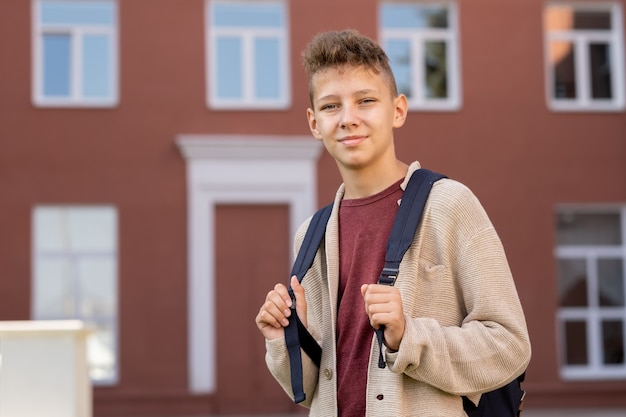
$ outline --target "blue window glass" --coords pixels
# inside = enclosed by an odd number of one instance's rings
[[[83,93],[85,97],[106,97],[109,93],[111,89],[109,78],[109,70],[111,66],[110,59],[110,38],[102,35],[86,35],[83,40]]]
[[[69,35],[45,35],[43,38],[43,90],[44,96],[59,96],[66,97],[70,95],[71,63],[71,40]]]
[[[284,6],[277,4],[251,5],[253,4],[239,5],[217,3],[213,9],[212,24],[221,27],[256,27],[281,28],[284,24]]]
[[[280,82],[281,75],[277,68],[277,64],[280,60],[279,53],[279,42],[275,39],[255,39],[255,60],[256,90],[256,96],[259,98],[279,98]]]
[[[64,1],[45,1],[41,3],[41,22],[44,24],[60,24],[69,25],[78,24],[101,25],[110,25],[114,23],[114,3],[107,1],[90,1],[86,2]]]
[[[448,12],[446,8],[433,5],[429,6],[410,4],[384,4],[381,8],[381,23],[384,28],[424,29],[427,28],[448,28]]]
[[[409,99],[411,95],[411,45],[409,40],[405,39],[393,39],[385,42],[384,46],[389,58],[391,67],[395,77],[398,90],[398,93],[405,94]]]
[[[219,98],[242,98],[242,87],[241,83],[242,77],[242,46],[240,38],[233,38],[223,37],[217,40],[217,79],[219,80],[217,84],[218,94]]]

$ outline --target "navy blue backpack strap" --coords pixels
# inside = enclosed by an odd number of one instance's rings
[[[405,253],[412,243],[431,189],[434,183],[440,179],[447,178],[442,174],[436,173],[426,169],[418,169],[411,176],[405,190],[388,240],[384,267],[378,280],[378,284],[387,285],[394,285],[398,275],[400,263]],[[382,353],[382,348],[384,337],[384,326],[375,330],[379,347],[379,368],[385,368],[385,363]]]
[[[291,382],[295,403],[299,403],[305,400],[306,396],[303,387],[303,380],[301,347],[319,367],[321,359],[321,348],[302,323],[296,313],[296,302],[293,290],[289,285],[289,294],[292,300],[291,314],[289,318],[289,323],[285,330],[285,340],[290,362]],[[290,276],[296,276],[300,283],[312,264],[321,241],[324,236],[329,217],[332,211],[332,204],[317,211],[312,218],[297,256],[294,262]]]

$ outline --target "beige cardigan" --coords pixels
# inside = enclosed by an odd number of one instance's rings
[[[465,395],[477,404],[481,394],[502,386],[514,379],[526,369],[532,354],[524,316],[504,251],[498,236],[480,203],[468,188],[454,180],[444,179],[435,183],[425,209],[421,226],[412,245],[404,256],[396,284],[401,293],[407,325],[399,351],[392,353],[383,348],[388,367],[384,369],[377,368],[378,346],[372,337],[366,398],[368,417],[389,416],[458,417],[465,416],[460,396]],[[328,417],[337,416],[335,335],[339,262],[338,249],[338,209],[344,190],[343,184],[338,190],[325,238],[312,267],[303,280],[307,299],[309,329],[323,349],[320,369],[303,353],[304,386],[307,397],[303,405],[310,408],[310,416]],[[268,368],[286,392],[293,398],[290,382],[289,361],[283,338],[266,342]],[[296,234],[296,247],[300,246],[309,221],[305,221]],[[420,166],[414,161],[402,186],[406,186],[410,174]]]

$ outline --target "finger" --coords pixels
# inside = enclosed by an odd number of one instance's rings
[[[291,299],[288,297],[287,301],[279,292],[276,291],[270,291],[267,296],[266,301],[273,304],[283,315],[288,317],[291,313],[290,307],[291,303]]]
[[[369,293],[376,294],[381,294],[393,292],[398,291],[397,287],[392,286],[388,285],[376,284],[369,284],[367,289]]]
[[[396,302],[401,301],[401,294],[397,288],[383,285],[369,285],[364,295],[364,297],[369,304],[376,303]]]
[[[268,312],[262,307],[257,315],[255,319],[257,327],[266,339],[267,340],[273,340],[278,339],[284,336],[284,327],[280,323],[276,322],[274,317],[268,314]]]
[[[361,287],[361,293],[364,298],[369,287],[369,285],[367,284],[363,284]]]
[[[287,307],[291,307],[292,303],[292,301],[287,288],[284,284],[280,283],[279,283],[275,285],[274,290],[282,299]]]
[[[366,310],[372,324],[390,326],[394,326],[404,321],[403,309],[399,302],[385,302],[383,303],[376,303],[368,305]]]
[[[288,325],[288,317],[291,313],[289,308],[282,308],[278,306],[270,300],[267,300],[263,305],[260,310],[258,315],[259,319],[259,323],[265,323],[277,328]]]
[[[268,312],[282,322],[282,317],[289,317],[291,314],[291,308],[292,302],[290,297],[287,292],[286,288],[283,284],[279,284],[280,286],[277,285],[274,290],[270,291],[267,296],[266,299],[267,308]]]
[[[297,277],[293,276],[291,279],[291,286],[293,290],[296,300],[296,309],[298,316],[304,325],[307,326],[307,322],[306,318],[307,314],[307,305],[305,295],[305,290],[303,286],[299,282]]]
[[[279,321],[272,315],[263,309],[259,311],[255,320],[258,328],[262,330],[268,327],[278,328],[282,327]]]
[[[305,291],[304,287],[301,285],[297,277],[296,276],[292,276],[291,281],[291,286],[293,291],[296,298],[296,304],[305,303],[302,305],[306,306]]]

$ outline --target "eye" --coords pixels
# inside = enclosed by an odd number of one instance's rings
[[[373,98],[366,98],[360,101],[362,102],[360,103],[364,104],[368,104],[376,102],[377,101]]]
[[[333,110],[339,107],[335,104],[325,104],[320,107],[320,110],[324,111],[325,110]]]

